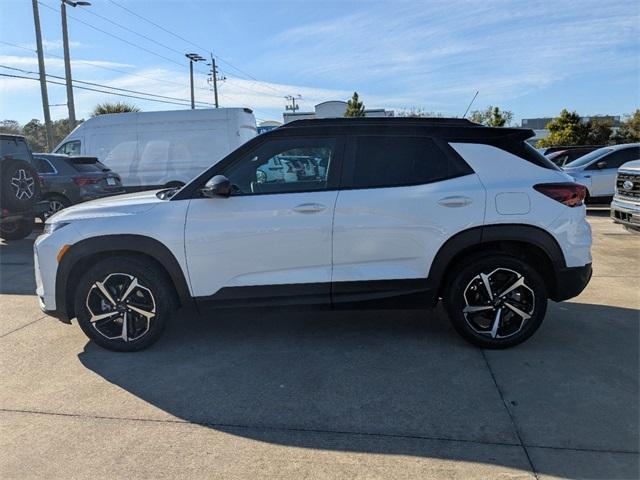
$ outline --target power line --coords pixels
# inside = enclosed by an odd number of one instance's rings
[[[178,105],[183,106],[189,106],[189,104],[175,102],[166,100],[162,100],[137,96],[125,94],[117,93],[88,87],[76,86],[74,88],[102,93],[117,96],[161,103]],[[0,76],[4,77],[24,79],[38,81],[38,79],[31,77],[20,75],[15,75],[0,73]],[[52,80],[46,80],[47,83],[58,85],[65,86],[65,82],[59,82]]]
[[[178,62],[170,58],[141,46],[133,43],[119,36],[102,29],[69,14],[67,14],[68,17],[93,29],[116,39],[131,46],[139,49],[170,62],[180,66],[180,67],[184,67],[184,64]],[[44,3],[40,1],[38,1],[39,4],[55,12],[59,12],[61,11]]]
[[[113,0],[107,0],[111,3],[154,26],[171,35],[199,49],[203,52],[209,52],[207,49],[166,28],[151,20],[126,7]],[[259,80],[257,78],[236,66],[218,55],[213,55],[220,61],[241,74],[253,80],[262,84],[266,87],[280,94],[285,94],[284,90],[280,90],[270,86]]]
[[[74,79],[72,81],[77,83],[120,91],[141,95],[143,95],[160,98],[185,102],[189,102],[189,100],[180,98],[142,92],[134,90],[117,87],[91,82]],[[37,75],[37,72],[29,71],[13,67],[2,65],[0,65],[1,68],[3,68],[15,71],[19,71],[23,73]],[[48,74],[45,76],[63,80],[66,78],[56,75]],[[197,101],[196,103],[208,106],[213,106],[212,103]]]
[[[82,11],[97,17],[120,28],[136,35],[160,46],[167,49],[179,54],[179,55],[183,55],[184,53],[160,42],[154,40],[147,36],[134,30],[124,26],[110,19],[92,11],[91,9],[83,9]]]
[[[73,62],[88,62],[93,67],[115,72],[148,80],[176,85],[185,88],[182,83],[156,77],[151,77],[129,72],[111,67],[104,66],[97,63],[91,63],[96,61],[77,59]],[[0,43],[9,46],[25,50],[35,54],[36,50],[16,44],[0,40]],[[59,59],[63,59],[63,57],[52,53],[47,53],[47,56]],[[196,87],[196,89],[204,91],[209,91],[209,89],[204,87]]]

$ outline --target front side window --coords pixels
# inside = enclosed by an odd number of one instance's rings
[[[55,153],[59,153],[67,155],[80,155],[81,142],[78,140],[67,142],[57,149]]]
[[[431,138],[422,137],[365,136],[356,138],[355,170],[353,180],[353,188],[389,187],[422,184],[442,180],[450,177],[449,170],[449,161],[446,155]]]
[[[336,146],[336,138],[306,138],[301,139],[273,140],[266,142],[227,167],[221,173],[229,179],[233,186],[233,195],[245,195],[310,191],[327,189],[329,174],[335,154]]]
[[[610,148],[600,148],[589,153],[579,158],[564,165],[564,167],[571,168],[582,167],[588,165],[603,156],[606,155],[612,151]]]

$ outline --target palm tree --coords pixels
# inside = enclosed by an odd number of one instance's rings
[[[122,113],[129,112],[138,112],[141,110],[137,106],[133,105],[123,102],[117,102],[113,103],[109,102],[105,102],[97,105],[94,109],[91,114],[92,118],[93,117],[104,114]]]

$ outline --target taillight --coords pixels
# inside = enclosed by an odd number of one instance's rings
[[[73,179],[74,183],[78,186],[82,186],[92,184],[96,184],[100,182],[102,178],[90,177],[73,177]]]
[[[569,207],[574,207],[582,205],[586,196],[587,190],[585,186],[575,183],[550,183],[548,184],[536,184],[533,188],[544,195]]]

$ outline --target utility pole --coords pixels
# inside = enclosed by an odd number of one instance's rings
[[[291,105],[286,105],[285,108],[287,111],[291,111],[294,113],[299,109],[299,105],[296,104],[296,98],[299,99],[301,98],[301,95],[297,94],[299,95],[288,95],[284,97],[286,99],[292,102]]]
[[[189,53],[184,55],[189,59],[190,63],[189,62],[190,70],[190,83],[191,105],[191,110],[195,109],[194,87],[193,66],[193,62],[204,61],[205,59],[199,55],[194,53]]]
[[[75,8],[77,6],[90,6],[91,4],[86,1],[61,0],[61,15],[63,39],[64,60],[65,66],[65,76],[67,96],[67,101],[69,116],[69,127],[72,131],[76,126],[75,106],[74,101],[72,80],[71,71],[68,34],[66,9],[66,5],[69,5]]]
[[[53,148],[53,140],[51,120],[50,116],[48,95],[46,81],[46,75],[40,26],[38,4],[38,0],[32,0],[37,49],[38,62],[39,68],[39,75],[45,127],[47,140],[47,149],[50,150]]]
[[[215,104],[215,108],[219,108],[218,94],[217,83],[218,80],[223,81],[227,80],[225,76],[218,76],[217,67],[212,53],[211,55],[211,62],[212,63],[208,64],[211,68],[210,78],[208,78],[208,81],[213,84]]]

